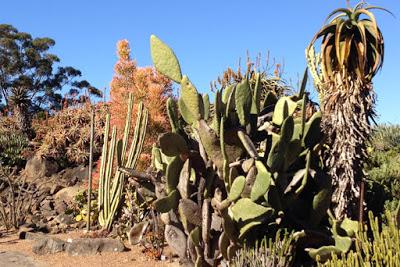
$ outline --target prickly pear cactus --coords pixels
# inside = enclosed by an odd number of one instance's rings
[[[301,89],[298,94],[279,98],[270,91],[262,100],[259,85],[259,73],[254,76],[255,81],[249,81],[250,77],[244,77],[241,82],[217,90],[212,104],[207,96],[201,95],[190,81],[187,75],[182,75],[179,63],[173,51],[156,37],[151,36],[151,49],[156,69],[180,84],[180,96],[178,100],[169,99],[166,106],[173,132],[160,135],[158,144],[153,148],[153,169],[157,171],[161,177],[159,183],[165,184],[153,205],[168,226],[165,235],[170,236],[173,228],[176,238],[166,238],[176,243],[170,245],[184,262],[199,266],[214,266],[221,261],[230,261],[243,244],[254,242],[263,236],[275,236],[276,231],[281,228],[288,228],[292,230],[310,230],[315,231],[321,228],[321,221],[326,217],[331,198],[332,189],[330,180],[323,170],[323,166],[319,155],[322,142],[320,127],[321,115],[315,108],[305,92],[307,71]]]

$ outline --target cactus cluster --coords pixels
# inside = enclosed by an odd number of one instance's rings
[[[330,178],[324,173],[320,155],[322,135],[320,129],[321,113],[316,111],[305,92],[307,77],[306,70],[300,90],[297,94],[278,98],[272,91],[261,99],[259,75],[255,74],[255,83],[250,82],[247,76],[239,82],[216,91],[213,105],[207,95],[200,95],[187,76],[181,74],[180,65],[173,51],[157,37],[151,36],[151,53],[156,69],[180,84],[180,98],[176,101],[169,99],[167,108],[173,132],[161,135],[158,144],[153,150],[153,167],[164,175],[166,186],[153,205],[162,215],[162,220],[166,223],[165,234],[167,242],[183,260],[201,266],[206,264],[213,265],[222,258],[227,261],[231,261],[243,244],[255,241],[261,236],[275,236],[276,231],[281,228],[304,229],[318,229],[330,204],[332,190]],[[212,105],[214,112],[209,112]]]
[[[103,228],[110,229],[114,220],[115,215],[121,203],[125,182],[125,174],[118,167],[135,168],[142,149],[147,125],[148,116],[148,112],[141,102],[138,106],[138,113],[134,132],[129,149],[128,148],[130,137],[133,103],[133,96],[130,94],[127,114],[123,139],[117,141],[117,133],[115,125],[112,129],[111,136],[111,140],[109,140],[110,134],[110,114],[107,114],[104,135],[104,141],[101,160],[98,195],[99,223]]]

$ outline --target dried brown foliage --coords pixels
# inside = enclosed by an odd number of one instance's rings
[[[54,115],[44,120],[34,120],[33,125],[36,135],[34,142],[36,145],[35,155],[54,159],[60,164],[65,166],[85,164],[88,163],[90,139],[90,121],[91,105],[87,103],[82,105],[66,108],[58,112]],[[96,159],[101,153],[102,142],[103,136],[103,131],[107,109],[107,105],[103,103],[95,104],[95,125],[94,148],[94,155]]]

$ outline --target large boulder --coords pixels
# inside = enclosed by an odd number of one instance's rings
[[[45,177],[49,177],[56,173],[58,171],[59,167],[57,163],[41,157],[33,156],[35,157],[33,157],[27,161],[23,174],[27,179],[27,181],[31,181]]]
[[[76,239],[66,245],[65,250],[68,254],[73,256],[90,255],[94,255],[98,253],[107,252],[122,252],[126,250],[126,248],[122,242],[118,240],[114,239],[104,238],[79,238],[81,239]]]

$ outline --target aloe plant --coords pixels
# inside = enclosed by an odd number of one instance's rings
[[[361,185],[364,176],[362,168],[367,158],[366,148],[371,132],[371,122],[374,118],[375,95],[373,89],[372,80],[382,66],[384,58],[384,43],[382,34],[372,10],[384,8],[366,5],[364,1],[351,8],[340,8],[335,10],[329,15],[323,28],[318,31],[310,43],[306,51],[308,63],[319,95],[323,114],[322,127],[328,147],[324,156],[325,163],[329,169],[329,173],[333,181],[334,190],[333,205],[335,215],[339,220],[347,217],[355,219],[362,208],[357,205],[361,193]],[[320,46],[320,53],[316,55],[314,46]]]
[[[102,227],[110,230],[116,213],[119,207],[121,202],[125,184],[125,175],[118,167],[122,167],[135,169],[139,157],[142,150],[147,124],[148,112],[141,102],[137,109],[138,114],[133,136],[130,142],[130,126],[132,119],[133,97],[130,93],[124,134],[122,139],[117,141],[117,137],[116,127],[113,127],[111,133],[111,140],[109,140],[110,136],[110,114],[107,115],[104,133],[104,141],[101,160],[99,183],[98,205],[99,211],[99,222]],[[129,142],[130,145],[128,150]]]

